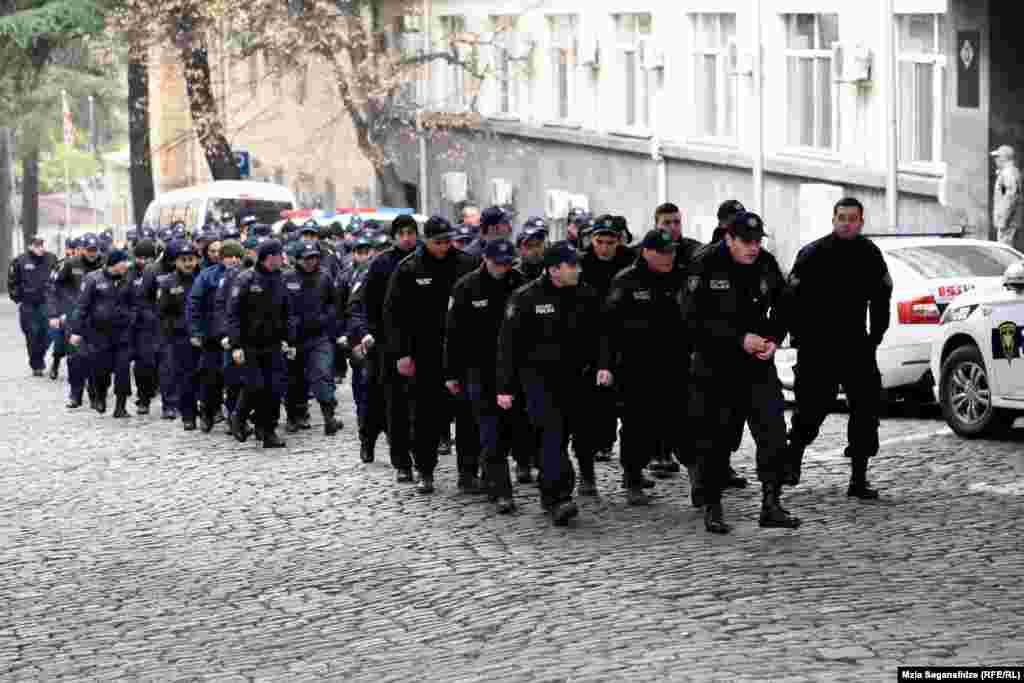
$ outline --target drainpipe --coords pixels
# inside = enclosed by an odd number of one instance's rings
[[[754,12],[755,32],[753,66],[753,81],[756,105],[756,122],[755,151],[753,160],[754,210],[763,216],[765,212],[764,197],[764,103],[763,88],[764,78],[763,69],[762,0],[754,0]]]
[[[894,231],[899,229],[898,187],[898,116],[896,88],[897,84],[897,63],[895,39],[895,23],[894,0],[884,0],[884,19],[886,23],[884,33],[886,97],[887,112],[886,139],[887,174],[886,195],[889,221]]]

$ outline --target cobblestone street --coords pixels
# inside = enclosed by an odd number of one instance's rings
[[[1019,664],[1024,660],[1024,542],[1024,429],[1001,441],[967,441],[954,436],[932,410],[923,417],[892,413],[882,421],[882,449],[869,474],[883,498],[865,503],[846,498],[845,416],[830,417],[804,468],[804,482],[785,496],[786,507],[805,520],[799,531],[758,529],[759,486],[726,494],[726,517],[736,530],[724,538],[705,533],[701,513],[690,507],[686,474],[659,482],[650,508],[627,508],[618,463],[599,464],[599,500],[580,499],[581,515],[569,528],[554,528],[541,511],[535,486],[517,488],[518,514],[499,517],[483,497],[457,494],[453,457],[442,458],[436,495],[425,497],[393,481],[383,438],[374,465],[360,464],[349,383],[338,391],[345,431],[333,438],[323,436],[315,409],[313,431],[287,436],[288,449],[265,451],[252,441],[238,445],[219,424],[210,436],[149,416],[120,420],[88,410],[66,411],[66,381],[31,378],[13,304],[0,304],[0,581],[0,680],[323,680],[410,681],[895,680],[896,665]],[[753,481],[753,445],[748,436],[733,464]]]

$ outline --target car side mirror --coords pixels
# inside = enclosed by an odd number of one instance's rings
[[[1024,293],[1024,259],[1008,266],[1004,274],[1003,283],[1005,288],[1015,290],[1019,293]]]

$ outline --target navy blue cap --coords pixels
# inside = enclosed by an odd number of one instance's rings
[[[450,222],[442,216],[435,215],[428,219],[424,226],[424,235],[425,239],[443,240],[452,238],[454,231]]]
[[[236,240],[240,239],[241,234],[237,227],[224,227],[220,233],[220,238],[223,240]]]
[[[495,226],[511,222],[506,212],[499,207],[489,207],[482,212],[480,222],[481,228]]]
[[[176,240],[172,243],[173,247],[169,246],[168,249],[169,254],[173,251],[173,258],[176,259],[183,256],[199,256],[194,246],[189,242],[185,240]]]
[[[751,212],[741,211],[734,216],[727,229],[727,233],[743,240],[761,239],[765,236],[764,223],[760,216]]]
[[[298,257],[304,259],[310,257],[315,257],[319,258],[321,255],[321,250],[317,242],[302,242],[300,250],[298,252]]]
[[[129,256],[127,251],[118,249],[114,249],[107,255],[106,262],[106,266],[113,266],[129,260]]]
[[[544,218],[537,216],[532,216],[523,223],[522,228],[523,232],[537,229],[541,229],[547,231],[549,230],[549,226],[547,222]]]
[[[138,231],[135,229],[126,229],[126,241],[136,241],[138,238]]]
[[[476,238],[477,234],[472,226],[462,224],[456,227],[454,240],[462,242],[471,242]]]
[[[353,249],[364,249],[373,247],[375,243],[374,239],[375,235],[369,232],[361,232],[356,237],[353,243]]]
[[[508,265],[514,262],[516,258],[515,248],[512,243],[504,239],[496,239],[487,243],[484,249],[484,257],[492,260],[501,265]]]
[[[319,235],[319,228],[318,224],[311,220],[301,226],[299,233],[300,234],[310,233]]]
[[[261,223],[253,223],[249,229],[250,233],[258,237],[267,236],[271,235],[272,228],[269,224]]]
[[[76,249],[81,246],[81,242],[79,238],[73,237],[67,240],[65,244],[65,248]]]
[[[575,207],[569,210],[567,218],[567,222],[573,224],[583,224],[591,222],[593,218],[592,214],[586,210],[578,207]]]
[[[173,238],[173,231],[169,228],[162,228],[156,232],[156,237],[161,241],[166,243],[170,242]]]
[[[85,233],[81,238],[81,247],[88,249],[92,248],[99,249],[99,241],[96,235],[92,233]]]
[[[258,221],[257,217],[253,215],[249,215],[244,217],[238,222],[240,226],[246,226],[257,223]]]
[[[571,263],[576,264],[579,260],[579,252],[572,244],[564,240],[560,240],[548,246],[544,253],[544,267],[556,267],[564,263]]]
[[[671,234],[667,231],[659,229],[651,229],[644,237],[641,243],[641,248],[654,250],[660,253],[670,253],[675,251],[676,245]]]
[[[278,240],[270,239],[259,245],[257,255],[258,261],[263,261],[266,257],[284,254],[283,253],[283,246]]]
[[[546,228],[533,228],[522,231],[517,237],[517,245],[521,245],[528,240],[539,240],[543,241],[547,239],[549,232]]]
[[[590,232],[591,235],[606,234],[612,234],[617,235],[621,234],[621,230],[619,226],[612,216],[605,215],[600,217],[598,221],[593,226]]]

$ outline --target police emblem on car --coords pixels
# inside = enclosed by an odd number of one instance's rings
[[[1020,357],[1019,330],[1018,326],[1013,321],[1005,321],[993,330],[993,358],[1005,358],[1011,365],[1013,359]]]

